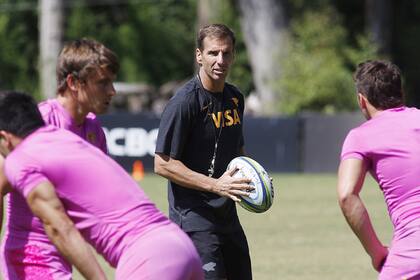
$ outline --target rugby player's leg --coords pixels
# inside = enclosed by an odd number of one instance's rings
[[[72,280],[72,270],[70,265],[65,261],[54,247],[46,246],[42,243],[32,242],[21,247],[9,247],[2,245],[0,258],[2,274],[5,280],[20,280],[31,279],[54,280]]]
[[[249,249],[246,237],[241,227],[236,230],[228,234],[223,234],[223,242],[222,251],[225,262],[225,267],[226,271],[227,279],[232,279],[251,280],[252,278],[251,262],[249,253]]]
[[[200,256],[202,264],[202,268],[205,275],[205,280],[223,280],[228,279],[226,275],[225,264],[224,257],[222,251],[222,240],[219,234],[214,232],[206,231],[198,231],[196,232],[189,232],[187,233],[193,242]]]

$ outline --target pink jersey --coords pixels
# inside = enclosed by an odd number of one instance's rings
[[[83,124],[78,126],[70,115],[56,99],[51,99],[40,103],[38,107],[41,113],[46,124],[48,124],[68,130],[74,133],[102,150],[107,154],[106,138],[100,123],[96,118],[95,114],[91,113],[87,115]]]
[[[1,250],[3,255],[0,258],[3,272],[8,275],[6,279],[19,279],[23,278],[24,272],[20,273],[13,271],[14,265],[23,262],[18,260],[14,261],[16,254],[26,251],[30,248],[37,248],[36,250],[30,249],[32,257],[25,263],[26,270],[33,264],[34,268],[28,270],[34,270],[43,268],[49,273],[54,275],[54,279],[66,280],[71,279],[71,267],[61,256],[50,242],[39,219],[33,215],[27,204],[25,199],[21,194],[16,191],[12,191],[7,197],[6,212],[7,220],[5,233]],[[81,137],[100,149],[107,154],[106,140],[100,123],[92,113],[88,114],[83,124],[78,126],[70,115],[55,98],[39,103],[38,107],[46,124],[66,129]],[[43,264],[36,267],[37,262]],[[37,251],[42,252],[38,254]]]
[[[394,235],[389,256],[383,270],[389,270],[391,266],[400,271],[405,267],[408,271],[400,273],[412,273],[400,275],[413,277],[420,272],[420,143],[420,110],[413,108],[401,107],[383,111],[378,115],[356,128],[350,131],[343,145],[341,159],[356,158],[366,162],[371,174],[378,183],[384,195],[390,217],[394,227]],[[411,251],[407,256],[397,261],[395,257],[404,251]],[[394,277],[401,274],[393,274],[390,278],[383,277],[382,279],[402,279]],[[414,262],[414,269],[409,263]],[[417,241],[410,240],[414,237]],[[387,275],[391,275],[390,271]]]
[[[122,253],[143,234],[152,229],[170,224],[169,220],[161,213],[132,179],[118,164],[102,152],[68,131],[56,128],[52,126],[47,126],[39,129],[21,142],[8,156],[5,161],[5,173],[13,188],[26,197],[31,190],[41,182],[48,181],[52,183],[68,214],[87,241],[113,266],[117,265]],[[37,234],[37,230],[41,230],[41,224],[32,223],[33,231],[29,234]]]

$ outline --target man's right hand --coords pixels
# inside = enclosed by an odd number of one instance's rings
[[[249,192],[255,189],[251,184],[250,186],[251,179],[247,178],[236,178],[232,176],[238,171],[238,168],[234,168],[226,171],[220,178],[219,177],[216,181],[215,187],[213,188],[213,192],[221,196],[227,197],[237,202],[241,202],[240,196],[250,196]]]

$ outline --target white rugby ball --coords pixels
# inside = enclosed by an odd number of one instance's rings
[[[250,196],[241,196],[241,202],[238,203],[245,209],[249,211],[257,213],[261,213],[267,211],[271,206],[273,202],[274,196],[274,191],[272,183],[270,178],[268,174],[265,170],[259,163],[252,159],[244,156],[240,156],[233,159],[228,165],[227,170],[230,170],[236,167],[239,170],[232,177],[239,178],[247,178],[251,179],[250,185],[254,186],[254,190],[250,192]]]

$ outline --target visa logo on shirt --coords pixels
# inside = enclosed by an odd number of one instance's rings
[[[220,111],[215,114],[216,113],[211,113],[214,123],[215,127],[219,129],[222,124],[222,127],[236,125],[241,123],[239,115],[239,114],[236,108],[232,110],[226,110],[223,112]]]

